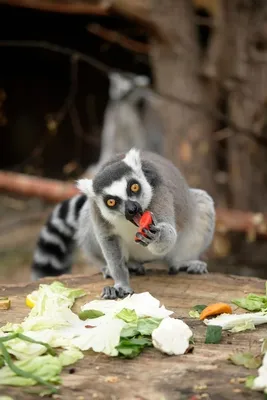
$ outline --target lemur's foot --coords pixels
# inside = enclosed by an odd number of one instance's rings
[[[142,276],[146,274],[145,268],[143,264],[136,262],[129,262],[128,265],[128,269],[130,273],[131,274],[139,276]]]
[[[194,260],[192,261],[187,261],[181,264],[177,267],[176,267],[171,266],[169,269],[169,273],[170,275],[174,275],[180,272],[186,272],[189,274],[204,274],[208,273],[207,263],[198,260]]]
[[[130,294],[133,294],[133,290],[131,288],[115,287],[107,286],[103,288],[103,290],[101,296],[104,299],[111,299],[124,298]]]

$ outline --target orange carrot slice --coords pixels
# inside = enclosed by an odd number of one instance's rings
[[[208,306],[201,312],[200,316],[200,320],[204,320],[206,318],[210,316],[217,315],[225,313],[232,314],[232,310],[231,306],[225,303],[216,303]]]

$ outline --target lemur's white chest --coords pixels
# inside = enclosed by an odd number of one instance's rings
[[[151,253],[147,248],[135,242],[135,236],[138,230],[138,228],[129,221],[122,219],[118,219],[114,227],[113,232],[121,238],[126,253],[125,255],[134,260],[143,262],[148,261],[155,260],[156,256]]]

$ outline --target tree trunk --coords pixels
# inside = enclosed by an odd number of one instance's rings
[[[160,28],[165,39],[164,44],[152,39],[151,44],[151,57],[153,70],[155,77],[156,89],[160,94],[179,99],[176,101],[163,100],[160,109],[165,127],[165,155],[179,167],[191,186],[204,188],[211,194],[215,195],[214,173],[213,146],[211,134],[214,127],[212,119],[207,111],[212,101],[208,93],[206,83],[200,78],[201,64],[201,57],[194,20],[194,12],[192,3],[187,0],[151,0],[151,18]]]
[[[267,179],[266,172],[267,152],[266,147],[262,147],[254,141],[243,135],[241,131],[252,131],[248,135],[260,136],[264,134],[263,129],[266,122],[267,78],[267,2],[263,0],[255,2],[248,0],[226,0],[225,5],[225,23],[228,27],[228,46],[223,53],[228,54],[229,69],[224,83],[228,88],[229,92],[228,103],[228,114],[231,122],[230,135],[228,142],[230,188],[231,192],[231,206],[242,210],[267,211]]]

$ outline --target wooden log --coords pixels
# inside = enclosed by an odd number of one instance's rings
[[[0,171],[0,192],[10,192],[14,194],[30,197],[38,197],[50,202],[59,202],[69,198],[79,193],[73,182],[72,183],[37,177],[11,172]],[[217,220],[217,231],[221,233],[225,233],[229,231],[244,232],[267,236],[267,214],[260,213],[246,212],[234,209],[216,208]]]
[[[260,339],[266,336],[266,325],[259,326],[255,330],[234,334],[223,332],[222,342],[218,344],[205,344],[206,327],[203,322],[189,318],[188,313],[195,304],[209,304],[220,301],[230,303],[232,299],[243,296],[250,292],[261,294],[265,293],[265,281],[254,278],[210,274],[202,276],[191,276],[180,274],[176,276],[169,276],[164,272],[150,273],[146,276],[132,278],[132,286],[136,293],[148,291],[169,309],[174,311],[174,317],[180,318],[186,322],[194,333],[194,349],[192,353],[181,356],[167,356],[153,348],[146,350],[132,361],[90,352],[86,352],[84,359],[75,364],[73,374],[69,374],[69,368],[64,368],[62,375],[62,384],[59,396],[65,400],[81,399],[120,400],[170,400],[187,399],[262,400],[263,393],[252,391],[245,387],[244,380],[249,375],[257,375],[257,370],[249,370],[241,366],[235,366],[228,361],[228,356],[234,352],[252,352],[259,355],[261,345]],[[8,296],[11,301],[11,308],[7,311],[0,311],[0,326],[10,322],[20,323],[29,312],[25,304],[26,295],[38,287],[38,283],[20,283],[0,286],[0,296]],[[77,312],[81,305],[98,297],[105,283],[100,273],[93,276],[75,275],[56,278],[70,287],[82,288],[86,291],[87,295],[77,301],[73,309]],[[19,388],[1,386],[1,393],[22,400],[30,400],[36,397]],[[52,282],[55,278],[41,279],[39,283]],[[236,311],[237,307],[233,305],[233,310]]]
[[[78,193],[78,189],[74,185],[73,183],[68,183],[60,181],[36,177],[23,174],[1,171],[0,172],[0,191],[5,191],[28,197],[39,197],[45,200],[52,202],[59,202],[71,197]]]

